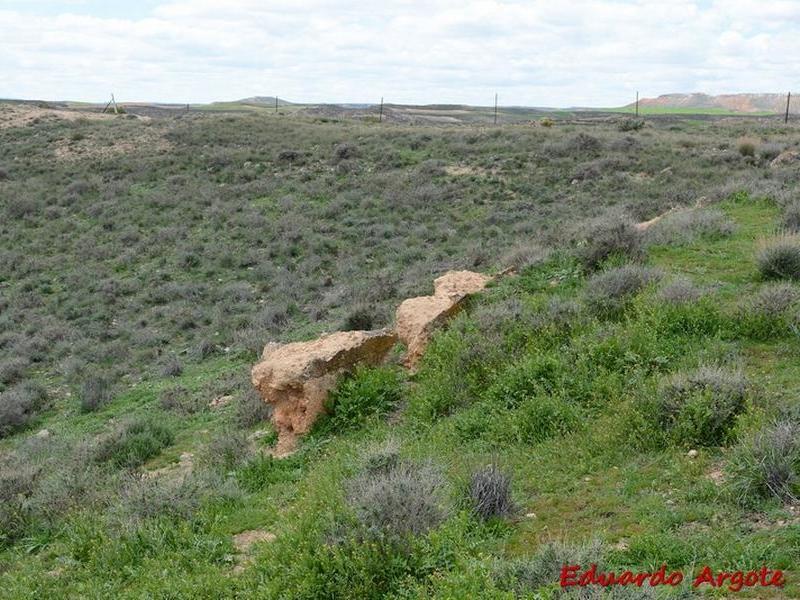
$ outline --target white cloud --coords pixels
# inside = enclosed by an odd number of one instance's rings
[[[93,11],[91,3],[67,2],[60,11],[47,2],[34,11],[18,7],[0,12],[0,97],[102,100],[113,90],[118,98],[186,102],[232,99],[259,94],[301,101],[373,101],[383,96],[394,102],[457,102],[490,104],[496,90],[505,104],[610,106],[629,102],[636,88],[645,96],[674,91],[785,91],[795,85],[800,45],[800,3],[792,1],[726,0],[674,0],[670,2],[643,0],[506,1],[402,0],[370,4],[341,0],[313,0],[291,4],[250,0],[167,0],[127,18],[124,9]]]

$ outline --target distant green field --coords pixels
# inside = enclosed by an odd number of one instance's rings
[[[274,106],[266,104],[261,105],[237,102],[215,102],[210,104],[196,104],[190,105],[193,109],[212,112],[217,111],[264,111],[262,110],[274,111]],[[280,104],[279,111],[296,110],[296,106]]]

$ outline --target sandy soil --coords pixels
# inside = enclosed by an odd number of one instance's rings
[[[43,120],[59,120],[75,121],[80,119],[95,120],[103,120],[114,119],[118,115],[72,110],[65,110],[50,108],[45,108],[29,104],[20,104],[0,103],[0,128],[10,128],[27,126]]]

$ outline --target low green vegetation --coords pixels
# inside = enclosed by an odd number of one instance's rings
[[[135,468],[140,466],[150,459],[157,455],[174,441],[173,433],[168,427],[152,419],[137,419],[124,425],[99,444],[97,451],[97,460],[104,462],[108,461],[118,467]]]
[[[739,373],[716,367],[702,366],[696,370],[688,373],[677,373],[662,383],[659,390],[657,416],[658,423],[676,444],[689,447],[702,446],[721,446],[726,442],[737,416],[744,411],[749,387],[747,380]]]
[[[373,369],[357,369],[354,374],[343,379],[328,397],[326,408],[326,413],[315,425],[315,433],[343,432],[361,427],[371,418],[385,417],[389,412],[398,406],[402,396],[402,382],[400,374],[396,369],[382,368]]]
[[[791,270],[793,236],[774,236],[793,216],[798,177],[793,169],[768,167],[767,156],[739,154],[735,140],[750,134],[791,145],[787,130],[771,125],[666,122],[625,131],[612,124],[481,130],[279,120],[249,113],[148,122],[45,123],[0,130],[3,204],[0,291],[0,598],[572,598],[557,586],[564,562],[620,571],[682,570],[689,580],[701,564],[716,570],[782,569],[788,574],[784,589],[743,589],[741,597],[791,598],[800,595],[800,531],[796,510],[800,492],[798,288]],[[275,441],[266,407],[251,388],[247,374],[264,342],[308,337],[343,326],[376,327],[387,324],[398,299],[430,291],[431,275],[453,267],[495,272],[513,259],[519,274],[497,280],[433,338],[414,376],[394,364],[358,370],[338,381],[324,416],[289,458],[276,459],[266,451]],[[135,153],[54,161],[47,149],[77,131],[95,143],[140,134],[143,127],[172,142],[172,153]],[[585,597],[690,597],[686,586],[673,590],[619,590]],[[255,532],[257,541],[246,548],[233,536]],[[679,208],[644,230],[635,224]]]

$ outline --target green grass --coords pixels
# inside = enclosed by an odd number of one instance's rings
[[[181,597],[201,590],[210,597],[284,590],[292,598],[313,582],[298,564],[282,576],[275,569],[280,562],[296,563],[341,508],[341,486],[365,445],[391,435],[402,439],[403,454],[411,458],[435,457],[455,482],[464,478],[471,469],[493,458],[513,477],[515,498],[524,517],[497,531],[479,531],[458,516],[450,525],[460,532],[445,545],[454,558],[434,568],[435,577],[421,576],[416,562],[432,550],[426,545],[416,549],[400,572],[413,575],[404,585],[426,595],[445,589],[452,578],[463,590],[466,565],[496,555],[508,560],[529,555],[552,538],[574,543],[598,538],[608,546],[612,565],[641,569],[655,568],[664,560],[673,568],[691,571],[699,563],[717,569],[766,565],[789,570],[787,594],[796,592],[798,526],[755,525],[788,516],[780,506],[770,505],[763,516],[737,508],[707,476],[724,460],[724,452],[711,447],[692,460],[682,448],[638,450],[618,419],[631,417],[624,408],[662,371],[666,373],[698,359],[708,344],[702,337],[676,336],[647,341],[650,316],[646,299],[626,320],[613,323],[612,330],[619,339],[635,339],[628,354],[639,344],[640,358],[630,356],[620,363],[610,354],[594,354],[592,374],[579,369],[563,380],[558,367],[563,348],[548,346],[553,366],[532,369],[551,392],[578,376],[601,383],[597,369],[604,370],[607,384],[619,368],[635,383],[631,390],[611,385],[602,403],[574,406],[584,419],[572,429],[527,442],[478,443],[461,439],[457,424],[464,407],[419,429],[413,419],[407,419],[397,428],[372,422],[369,429],[325,437],[324,449],[304,448],[295,463],[270,474],[270,463],[242,470],[253,492],[233,502],[208,505],[187,529],[178,523],[151,523],[139,528],[134,539],[128,534],[113,538],[78,514],[34,556],[6,552],[13,567],[4,576],[8,593],[65,597],[103,585],[107,593],[120,597],[138,597],[155,590]],[[701,241],[674,250],[653,249],[651,261],[665,269],[694,276],[703,282],[724,281],[733,289],[744,289],[755,280],[752,258],[756,238],[769,232],[776,213],[771,203],[739,197],[721,206],[739,226],[734,237],[712,243],[721,259],[709,261],[700,274],[696,270]],[[745,358],[745,371],[768,389],[779,388],[795,369],[786,353],[800,350],[800,341],[789,338],[764,344],[735,339],[729,341]],[[534,305],[539,297],[580,295],[580,287],[565,283],[543,288],[531,284],[538,276],[546,282],[565,269],[557,262],[508,281],[487,294],[484,305],[512,295]],[[240,576],[231,575],[229,536],[234,532],[261,527],[278,534],[278,541],[261,548],[256,564]],[[193,386],[243,364],[222,360],[182,374],[178,382]],[[155,387],[136,389],[103,410],[116,413],[153,402]],[[656,368],[643,360],[649,344],[681,344],[690,356],[668,356]],[[373,560],[350,553],[344,563],[323,563],[352,579],[356,561]],[[486,392],[496,405],[508,396],[496,386],[507,377],[501,371],[487,375],[498,382]],[[591,348],[594,324],[585,324],[566,338],[576,345],[584,337]],[[426,366],[442,352],[452,353],[440,335],[426,358]],[[413,404],[431,380],[424,367],[410,400]],[[548,345],[538,347],[534,337],[518,356],[542,356]],[[476,585],[485,592],[495,585],[487,571]],[[494,417],[513,426],[516,418],[513,413]],[[196,440],[196,431],[189,427],[183,434]],[[396,591],[397,580],[381,583]],[[56,568],[57,575],[40,575]]]
[[[727,302],[733,302],[739,299],[743,291],[751,291],[760,280],[755,264],[755,252],[757,241],[768,237],[775,231],[780,213],[779,208],[769,200],[742,196],[726,204],[721,208],[739,225],[730,238],[715,240],[706,240],[683,247],[657,246],[650,250],[651,261],[655,265],[670,269],[673,273],[685,275],[701,285],[721,284],[719,296]]]

